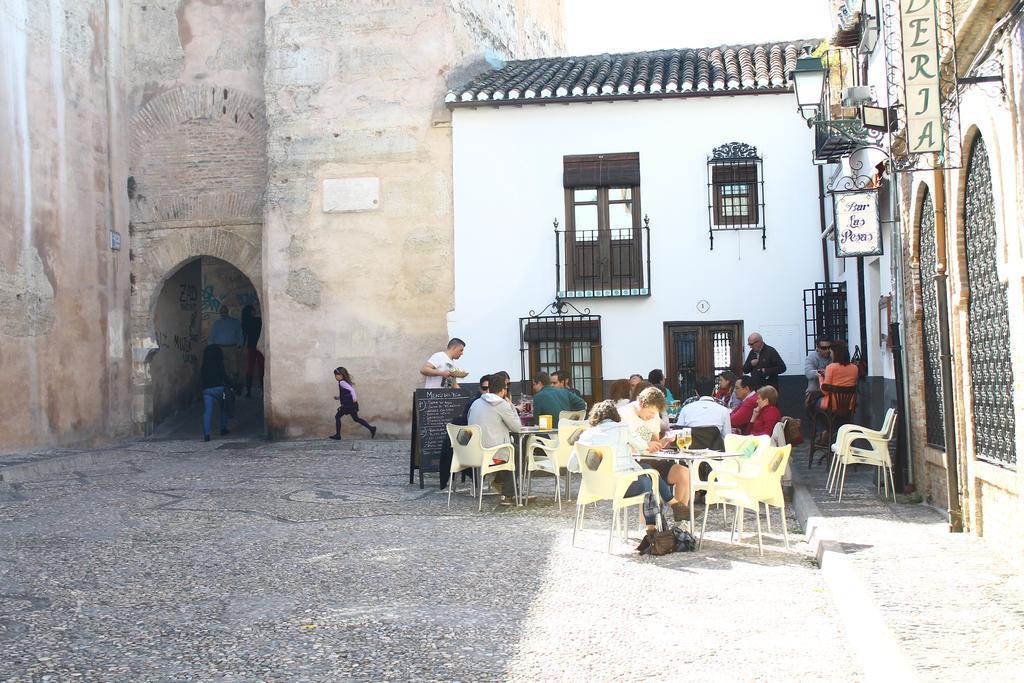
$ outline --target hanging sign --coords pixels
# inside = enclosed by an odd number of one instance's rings
[[[835,224],[836,256],[840,258],[870,256],[882,254],[881,226],[877,190],[866,190],[862,191],[833,193]]]
[[[910,153],[942,152],[944,139],[941,106],[939,44],[937,13],[937,0],[900,0],[904,76],[906,93],[907,143]]]

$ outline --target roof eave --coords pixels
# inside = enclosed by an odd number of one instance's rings
[[[687,98],[729,97],[791,93],[793,88],[789,85],[746,90],[742,89],[715,91],[695,91],[625,94],[615,95],[575,96],[520,99],[455,101],[446,103],[448,109],[489,107],[493,108],[510,106],[517,107],[532,105],[543,105],[604,102],[608,103],[626,101],[655,100]]]

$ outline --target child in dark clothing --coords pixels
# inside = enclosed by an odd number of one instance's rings
[[[354,421],[360,424],[369,430],[373,439],[377,431],[376,427],[359,417],[358,413],[359,407],[356,392],[351,378],[346,368],[340,366],[334,370],[334,376],[338,384],[338,398],[340,405],[335,415],[336,433],[328,438],[339,441],[341,437],[341,420],[343,416],[350,415]]]

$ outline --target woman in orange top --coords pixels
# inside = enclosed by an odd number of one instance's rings
[[[833,342],[831,351],[832,361],[825,369],[820,383],[823,387],[827,385],[846,387],[856,386],[859,378],[859,367],[851,361],[848,347],[845,341],[838,340]],[[836,406],[830,393],[823,390],[823,395],[818,401],[817,406],[819,410],[834,410]]]

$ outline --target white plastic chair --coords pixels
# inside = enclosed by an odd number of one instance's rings
[[[578,443],[574,447],[582,477],[577,499],[577,509],[572,542],[575,547],[576,531],[582,528],[586,505],[603,500],[612,500],[612,520],[609,534],[608,549],[610,553],[612,539],[617,528],[625,534],[625,515],[619,525],[620,512],[631,506],[642,506],[646,493],[626,497],[625,493],[631,484],[640,477],[647,476],[651,478],[653,495],[659,508],[662,503],[659,488],[659,476],[657,471],[648,469],[636,471],[614,472],[614,455],[612,446],[594,446]],[[588,462],[588,453],[592,453],[599,463]]]
[[[454,474],[466,469],[473,469],[479,471],[478,511],[482,510],[483,478],[488,474],[503,471],[512,472],[513,489],[517,505],[519,499],[515,468],[515,454],[513,444],[509,443],[487,448],[482,446],[481,428],[476,425],[463,426],[449,423],[446,427],[452,444],[453,451],[449,484],[448,505],[450,509],[451,495],[454,485]],[[497,453],[507,454],[507,461],[495,464],[493,461]],[[469,434],[465,444],[459,442],[460,433]]]
[[[832,447],[833,456],[828,479],[828,491],[833,492],[837,483],[839,488],[838,499],[841,503],[847,466],[854,464],[870,465],[882,469],[876,482],[876,492],[884,485],[886,498],[890,492],[895,502],[895,490],[889,444],[894,437],[897,418],[897,410],[890,408],[886,413],[881,430],[874,430],[857,425],[849,424],[842,425],[838,430],[836,442]],[[853,442],[862,440],[868,444],[864,447],[853,447]]]
[[[748,448],[748,444],[753,443],[756,447],[749,457],[728,459],[710,462],[713,471],[740,472],[759,472],[761,460],[771,453],[772,446],[771,437],[764,435],[757,435],[727,434],[723,439],[726,452],[733,453],[743,452]],[[708,481],[698,479],[697,467],[691,473],[691,500],[696,490],[707,490]],[[722,507],[723,521],[727,520],[726,507],[723,503]],[[743,520],[740,518],[739,527],[740,534],[743,529]],[[769,515],[768,520],[768,531],[771,532]],[[694,514],[691,508],[691,516]]]
[[[736,506],[737,510],[730,539],[731,543],[736,532],[737,522],[747,509],[754,510],[756,517],[759,554],[763,556],[761,529],[760,506],[763,502],[766,507],[766,515],[771,515],[768,506],[780,507],[785,547],[789,549],[784,497],[782,490],[781,479],[789,460],[792,446],[788,445],[780,448],[772,448],[770,455],[759,462],[759,467],[751,467],[740,472],[730,472],[721,470],[713,471],[709,478],[709,486],[705,501],[709,507],[712,503],[723,503]],[[701,547],[706,526],[707,506],[704,515],[698,549]]]
[[[563,411],[560,416],[557,438],[553,439],[542,435],[530,435],[525,442],[526,463],[524,488],[527,505],[529,498],[534,470],[554,475],[556,484],[556,498],[560,512],[562,499],[561,488],[561,470],[566,468],[566,495],[569,496],[571,473],[567,468],[573,451],[568,439],[579,429],[586,426],[586,421],[567,419],[563,417],[569,411]],[[543,454],[537,455],[538,449]]]
[[[560,411],[559,416],[559,427],[564,420],[578,421],[582,421],[586,419],[586,410],[580,410],[578,411]]]

